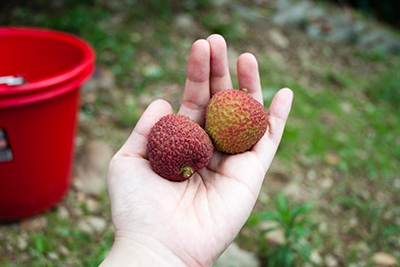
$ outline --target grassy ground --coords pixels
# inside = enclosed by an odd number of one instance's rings
[[[162,97],[170,101],[176,110],[179,106],[185,79],[187,58],[192,41],[218,32],[226,38],[232,61],[242,52],[250,51],[258,57],[266,107],[279,87],[290,87],[295,93],[293,108],[277,156],[267,176],[253,215],[236,239],[242,247],[258,253],[264,265],[290,266],[291,259],[297,263],[292,266],[375,266],[371,259],[375,252],[386,252],[400,260],[400,198],[398,192],[400,188],[400,137],[398,127],[400,116],[398,105],[400,98],[400,57],[386,55],[378,51],[366,53],[348,44],[330,43],[309,38],[300,30],[274,27],[270,18],[274,11],[267,5],[259,5],[246,2],[246,8],[240,5],[224,5],[217,8],[204,0],[166,1],[165,7],[154,1],[107,1],[96,0],[57,2],[37,1],[37,5],[14,8],[8,17],[3,19],[6,23],[54,28],[80,35],[91,43],[97,51],[97,64],[111,69],[116,78],[118,87],[111,91],[100,90],[95,102],[82,106],[82,112],[88,119],[80,129],[80,134],[88,139],[102,139],[118,148],[124,141],[148,103],[153,99]],[[0,225],[0,265],[5,266],[97,266],[109,249],[113,238],[111,227],[93,234],[83,233],[74,222],[84,215],[100,215],[110,222],[107,192],[95,199],[101,207],[94,212],[87,208],[84,201],[79,202],[79,194],[72,190],[60,206],[67,208],[72,215],[65,217],[58,207],[44,214],[46,225],[33,230],[14,223]],[[286,239],[283,243],[274,244],[265,237],[266,222],[275,219],[285,231]],[[272,30],[284,36],[287,46],[271,41]],[[180,21],[192,24],[188,29]]]

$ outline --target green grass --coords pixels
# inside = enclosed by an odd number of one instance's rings
[[[48,225],[42,229],[34,230],[20,229],[17,224],[11,224],[5,239],[0,240],[0,247],[5,248],[10,245],[13,251],[8,257],[0,259],[1,266],[65,266],[67,263],[74,266],[98,266],[110,249],[114,239],[113,231],[108,228],[102,233],[88,234],[77,228],[74,216],[66,218],[61,218],[55,210],[44,213]],[[97,200],[99,201],[101,214],[110,217],[109,203],[107,194],[102,194]],[[85,205],[75,203],[75,208],[82,210],[84,215],[91,215]],[[64,206],[69,202],[75,202],[72,196],[68,196],[63,202]],[[67,255],[60,254],[60,246],[64,246],[67,250]],[[22,239],[26,241],[25,245],[21,246]]]
[[[333,90],[331,85],[318,91],[310,91],[302,85],[296,84],[290,86],[294,91],[295,99],[284,137],[285,142],[280,145],[284,158],[292,158],[299,152],[308,158],[312,158],[315,164],[323,163],[328,153],[334,153],[340,158],[338,169],[344,172],[351,172],[374,180],[380,177],[387,178],[391,177],[397,173],[400,158],[399,147],[393,145],[399,142],[397,130],[400,116],[400,110],[395,108],[400,80],[395,74],[400,71],[397,65],[400,61],[396,59],[395,66],[375,75],[368,80],[360,81],[366,77],[355,77],[351,80],[347,73],[336,73],[341,79],[346,81],[340,91]]]

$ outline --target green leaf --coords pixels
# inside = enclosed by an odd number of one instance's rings
[[[285,267],[289,267],[292,266],[293,260],[293,256],[291,252],[287,246],[280,246],[278,250],[278,260],[279,266]]]
[[[252,213],[246,222],[246,226],[253,226],[257,225],[262,222],[265,221],[264,216],[264,214],[262,214],[266,212],[259,212],[255,213]]]
[[[393,225],[389,226],[386,230],[385,229],[384,236],[387,237],[393,234],[400,234],[400,226],[398,225]]]
[[[34,238],[34,243],[37,250],[41,253],[45,252],[44,251],[44,245],[41,235],[40,237],[39,235]]]
[[[312,248],[309,246],[299,241],[295,244],[298,246],[298,250],[297,252],[300,257],[304,260],[306,261],[310,261],[310,256],[312,252]]]
[[[309,229],[304,228],[299,225],[296,225],[295,227],[298,237],[305,237],[309,235],[310,231]]]
[[[259,222],[266,221],[275,221],[281,224],[282,222],[281,218],[275,214],[272,213],[267,211],[260,211],[262,212],[258,212],[255,216],[255,219],[253,220],[258,220]]]
[[[280,226],[276,226],[274,227],[273,227],[263,230],[262,233],[264,235],[270,232],[277,230],[281,228]]]
[[[275,204],[277,210],[280,215],[284,218],[286,217],[287,211],[288,210],[287,199],[285,195],[281,193],[279,194],[278,195]]]
[[[309,202],[306,203],[298,207],[294,207],[291,211],[290,209],[290,216],[293,218],[295,218],[300,215],[305,215],[309,214],[313,205],[313,203]]]

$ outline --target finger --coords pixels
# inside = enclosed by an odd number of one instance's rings
[[[210,87],[209,83],[210,71],[210,44],[205,40],[198,40],[193,44],[188,61],[187,76],[182,104],[179,111],[180,114],[185,115],[189,117],[201,125],[205,124],[204,123],[205,110],[210,98]]]
[[[246,88],[249,92],[250,95],[262,104],[263,104],[263,101],[260,80],[258,66],[257,60],[256,60],[255,56],[250,53],[244,53],[238,58],[237,65],[238,79],[239,85],[239,89]]]
[[[120,153],[126,156],[138,156],[143,158],[147,158],[147,142],[150,131],[153,126],[162,116],[173,113],[173,110],[170,104],[164,100],[159,99],[154,101],[150,104],[142,115],[128,139],[122,147],[118,153]]]
[[[268,133],[270,141],[271,140],[278,146],[280,142],[286,122],[291,108],[293,97],[293,92],[288,88],[283,88],[275,95],[271,103],[268,113],[268,120],[269,128]]]
[[[275,154],[281,140],[287,119],[291,108],[293,97],[293,92],[287,88],[279,90],[272,100],[268,113],[268,129],[266,133],[260,141],[253,147],[252,151],[256,153],[257,158],[259,159],[266,169],[269,167]]]
[[[227,52],[227,46],[225,41],[222,36],[217,34],[213,34],[206,39],[210,43],[211,51],[211,70],[210,79],[211,95],[212,95],[219,91],[232,88],[232,83],[229,71]]]

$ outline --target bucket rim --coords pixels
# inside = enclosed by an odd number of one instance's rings
[[[57,30],[45,28],[22,26],[0,26],[0,38],[3,36],[21,36],[45,38],[62,41],[70,44],[78,48],[83,54],[82,60],[71,68],[67,69],[64,71],[48,77],[32,82],[15,86],[0,85],[0,95],[14,95],[22,93],[46,90],[50,87],[54,87],[60,84],[68,83],[71,80],[73,80],[82,73],[85,73],[88,68],[90,68],[94,65],[95,57],[95,52],[92,46],[85,40],[75,35]]]
[[[88,68],[81,74],[74,79],[65,84],[61,85],[58,87],[51,90],[47,90],[41,91],[31,94],[26,94],[15,96],[10,96],[2,99],[0,96],[0,110],[12,108],[21,106],[25,106],[43,101],[50,100],[68,93],[68,92],[76,90],[80,90],[80,88],[90,77],[94,71],[94,65],[92,68]]]

